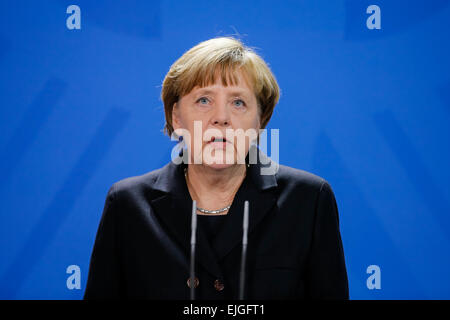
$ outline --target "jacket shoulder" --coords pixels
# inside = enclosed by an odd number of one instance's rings
[[[331,188],[327,180],[320,176],[304,170],[291,167],[284,165],[279,165],[278,171],[276,174],[277,182],[280,187],[285,187],[304,188],[317,191],[325,186]]]
[[[112,195],[114,197],[118,197],[122,198],[141,196],[145,194],[147,195],[154,190],[153,186],[158,177],[163,169],[164,168],[159,168],[143,174],[129,177],[119,180],[113,183],[110,187],[108,191],[108,195]]]

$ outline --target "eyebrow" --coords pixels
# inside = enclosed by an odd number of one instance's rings
[[[230,95],[242,95],[246,97],[247,99],[247,93],[245,90],[235,89],[229,92]],[[196,94],[196,95],[203,94],[215,94],[215,91],[211,89],[199,89]]]

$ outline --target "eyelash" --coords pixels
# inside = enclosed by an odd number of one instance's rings
[[[237,99],[232,102],[238,101],[241,101],[243,105],[241,106],[246,106],[246,103],[241,99]],[[200,100],[205,99],[210,100],[206,97],[200,97],[196,102],[198,103]]]

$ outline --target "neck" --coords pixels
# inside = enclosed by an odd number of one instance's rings
[[[196,165],[190,164],[187,169],[187,183],[192,199],[197,201],[197,205],[202,208],[210,210],[215,210],[230,205],[246,174],[246,164],[238,164],[222,169],[216,169],[201,165]]]

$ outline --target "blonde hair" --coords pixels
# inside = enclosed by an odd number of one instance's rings
[[[174,105],[181,97],[189,93],[196,86],[202,87],[214,84],[216,80],[216,76],[220,73],[222,82],[226,87],[230,82],[233,86],[238,83],[237,71],[242,69],[255,94],[259,109],[261,129],[265,128],[271,117],[274,109],[280,97],[281,92],[276,80],[269,67],[259,55],[251,48],[246,46],[239,40],[232,37],[218,37],[201,42],[183,54],[177,61],[173,63],[164,79],[162,86],[161,97],[164,104],[165,120],[164,132],[170,136],[174,130],[172,123],[172,113]]]

